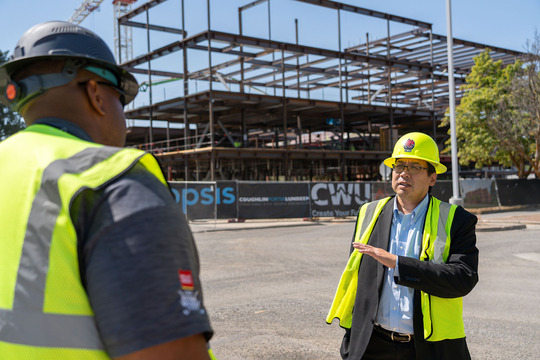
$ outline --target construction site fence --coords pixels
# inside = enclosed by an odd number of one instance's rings
[[[234,181],[199,182],[169,182],[172,191],[184,214],[188,220],[211,219],[255,219],[341,217],[356,216],[361,205],[367,202],[383,198],[394,194],[390,182],[261,182],[232,180]],[[540,179],[462,179],[459,184],[461,197],[464,201],[465,208],[487,208],[504,206],[533,205],[540,204]],[[431,194],[441,200],[448,201],[452,195],[452,181],[438,181],[432,189]]]

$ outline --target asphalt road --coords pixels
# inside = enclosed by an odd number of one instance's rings
[[[341,273],[346,263],[354,226],[352,222],[294,227],[286,227],[233,231],[199,232],[194,234],[200,254],[205,301],[215,332],[211,345],[218,360],[247,360],[251,359],[272,360],[339,360],[339,347],[343,331],[337,324],[326,325],[325,318]],[[522,230],[487,232],[479,232],[477,245],[480,250],[480,283],[464,300],[464,318],[469,347],[473,359],[483,360],[510,359],[540,359],[540,226],[534,225]]]

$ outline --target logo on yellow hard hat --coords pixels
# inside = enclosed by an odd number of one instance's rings
[[[405,141],[403,147],[405,152],[411,152],[415,145],[415,144],[414,140],[413,140],[409,138],[409,139]]]

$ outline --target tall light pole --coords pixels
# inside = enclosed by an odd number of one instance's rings
[[[453,195],[449,201],[451,204],[462,205],[463,207],[464,201],[460,196],[459,185],[459,180],[457,152],[457,142],[455,118],[455,88],[454,79],[453,56],[453,42],[452,31],[451,8],[451,0],[446,0],[447,32],[447,42],[448,64],[448,76],[450,115],[451,141],[451,155]]]

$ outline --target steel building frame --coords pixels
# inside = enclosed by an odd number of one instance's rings
[[[432,33],[429,23],[328,0],[293,0],[337,12],[339,30],[341,11],[387,20],[387,37],[376,39],[366,38],[365,43],[342,49],[340,32],[338,51],[299,44],[297,29],[296,44],[244,35],[242,29],[243,10],[266,3],[270,7],[270,0],[256,0],[238,8],[239,32],[235,34],[212,30],[210,24],[211,0],[207,0],[208,30],[189,36],[185,28],[179,29],[149,23],[148,11],[166,0],[152,0],[117,19],[119,27],[139,27],[147,30],[147,52],[121,63],[131,72],[148,76],[148,83],[152,85],[161,77],[182,79],[182,96],[159,102],[152,102],[152,86],[149,87],[149,104],[126,111],[126,118],[150,121],[144,147],[156,153],[167,167],[170,177],[190,180],[243,179],[311,179],[317,175],[333,173],[328,179],[372,179],[377,175],[380,162],[388,155],[391,146],[399,134],[413,130],[423,131],[433,135],[441,144],[447,136],[436,128],[449,102],[447,68],[446,37]],[[460,88],[474,63],[472,58],[485,50],[485,45],[454,38],[454,64],[457,99],[462,95]],[[174,140],[168,135],[162,142],[154,135],[153,122],[158,120],[170,123],[183,123],[185,130]],[[150,49],[150,31],[158,31],[180,35],[181,39],[156,49]],[[183,66],[177,69],[156,69],[153,62],[174,52],[182,52]],[[493,59],[509,64],[525,54],[501,48],[489,47]],[[205,51],[208,56],[208,66],[189,72],[190,52],[194,50]],[[396,34],[389,33],[391,21],[413,26],[414,30]],[[203,82],[207,88],[203,91],[190,91],[189,83],[194,81]],[[335,100],[329,100],[317,95],[319,90],[338,92]],[[313,136],[331,133],[334,141],[315,142]],[[132,20],[145,14],[146,23]],[[213,56],[228,57],[227,61],[216,61]],[[184,0],[181,0],[183,25],[184,21]],[[239,165],[242,171],[234,171]]]

